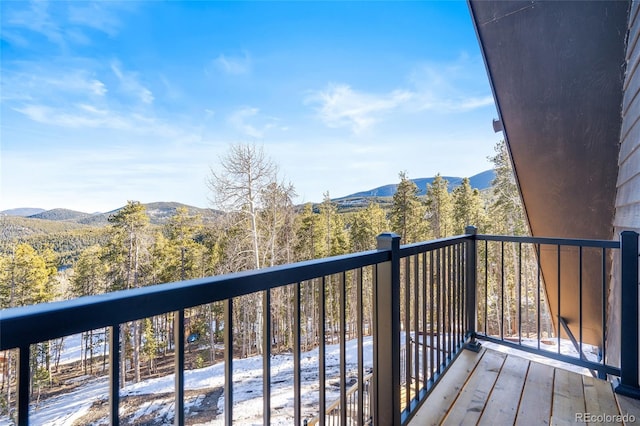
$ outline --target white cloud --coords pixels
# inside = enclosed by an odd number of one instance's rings
[[[251,71],[251,66],[252,64],[251,59],[248,53],[244,52],[242,56],[227,56],[221,53],[214,61],[214,63],[218,69],[228,74],[234,75],[238,75],[247,74]]]
[[[100,31],[112,37],[116,36],[121,25],[119,14],[123,11],[132,10],[137,6],[132,2],[52,2],[43,0],[24,2],[12,2],[11,7],[3,10],[6,15],[3,19],[3,38],[8,41],[24,47],[28,45],[28,38],[24,36],[30,32],[40,34],[61,48],[66,48],[74,44],[88,45],[92,42],[87,29]]]
[[[354,133],[360,133],[375,124],[383,113],[387,113],[396,109],[412,99],[413,94],[403,90],[395,90],[386,94],[373,94],[355,91],[347,84],[330,84],[325,90],[312,92],[305,102],[318,105],[317,111],[320,119],[329,127],[350,127]]]
[[[313,90],[304,103],[316,106],[317,116],[327,127],[335,128],[348,127],[356,135],[372,127],[377,123],[401,111],[406,114],[414,114],[426,111],[441,113],[460,113],[493,105],[493,97],[487,93],[485,81],[478,81],[477,76],[483,71],[481,58],[472,59],[462,54],[457,60],[450,63],[432,64],[423,64],[417,67],[410,73],[407,85],[386,93],[370,93],[356,90],[347,84],[330,84],[323,90]]]
[[[27,9],[15,9],[8,12],[7,22],[10,27],[27,29],[27,30],[38,33],[44,36],[50,41],[56,44],[64,45],[64,41],[63,32],[57,22],[51,16],[49,12],[49,1],[30,1]]]
[[[104,83],[85,70],[51,67],[44,69],[33,63],[25,62],[22,67],[15,70],[8,70],[2,69],[3,78],[1,83],[2,91],[2,102],[7,101],[43,99],[49,102],[60,102],[64,99],[95,97],[102,98],[107,94],[108,90]]]
[[[259,108],[249,107],[242,107],[229,115],[227,121],[238,131],[247,136],[258,139],[262,139],[267,131],[276,127],[276,123],[278,119],[272,117],[268,117],[261,114]],[[253,124],[249,121],[259,122],[259,124]],[[282,126],[281,130],[285,130],[286,128]]]
[[[91,28],[103,32],[112,37],[117,35],[120,25],[120,21],[113,12],[112,8],[120,5],[116,2],[89,2],[85,3],[74,3],[69,7],[68,14],[69,22],[75,24]]]
[[[137,73],[131,72],[126,72],[122,70],[120,64],[115,60],[111,65],[111,69],[118,79],[120,83],[123,92],[136,98],[146,104],[151,104],[154,100],[154,95],[149,89],[139,82]]]

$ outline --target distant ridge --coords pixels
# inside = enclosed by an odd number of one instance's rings
[[[45,212],[45,209],[37,208],[14,208],[16,209],[11,209],[0,211],[0,215],[13,216],[26,217],[38,214],[39,213]]]
[[[338,201],[352,198],[375,197],[392,197],[396,192],[398,183],[385,185],[366,191],[359,192],[335,199]],[[469,178],[471,187],[483,190],[490,188],[491,184],[495,177],[495,172],[492,170],[487,170]],[[427,184],[431,184],[436,177],[431,177],[411,179],[417,186],[419,190],[418,196],[422,196],[426,195]],[[449,182],[449,190],[451,191],[462,183],[463,177],[441,176]]]
[[[57,222],[65,222],[73,224],[96,226],[102,226],[108,223],[109,217],[121,210],[124,206],[105,213],[95,213],[91,214],[67,209],[60,208],[49,210],[34,208],[20,208],[2,211],[0,215],[8,216],[21,217],[28,219]],[[200,215],[204,222],[212,221],[221,213],[212,209],[204,209],[176,202],[154,202],[145,204],[151,223],[160,225],[166,223],[175,213],[178,207],[185,207],[190,215]]]
[[[72,210],[60,208],[45,211],[35,214],[28,216],[28,218],[35,219],[40,219],[58,221],[69,221],[78,222],[83,219],[92,215],[89,214]]]

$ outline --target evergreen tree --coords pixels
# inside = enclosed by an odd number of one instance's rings
[[[353,217],[349,228],[353,251],[358,252],[368,250],[375,249],[377,245],[377,236],[389,229],[389,221],[387,220],[385,211],[380,207],[378,203],[370,202],[366,208],[355,213]]]
[[[338,214],[336,205],[331,200],[329,192],[325,192],[323,201],[319,207],[319,224],[322,231],[322,236],[320,245],[321,249],[320,257],[332,256],[347,253],[348,249],[348,235],[346,232],[344,222],[341,215]]]
[[[424,220],[425,210],[420,200],[417,195],[419,191],[414,182],[408,179],[406,172],[399,172],[400,182],[393,197],[393,202],[390,214],[390,223],[392,231],[401,236],[401,242],[404,244],[420,241],[425,239],[425,225]]]
[[[453,234],[453,229],[451,216],[452,212],[452,207],[451,196],[448,191],[448,181],[442,178],[440,174],[437,174],[432,183],[427,185],[426,203],[427,207],[426,212],[426,217],[432,237],[437,239]]]
[[[295,215],[293,203],[293,199],[296,195],[293,185],[281,183],[273,182],[265,187],[261,194],[261,198],[263,206],[260,216],[261,229],[264,236],[266,246],[262,255],[262,264],[272,266],[291,262],[293,257],[292,249],[294,241],[295,221]]]
[[[478,228],[483,228],[485,214],[482,197],[478,189],[472,188],[468,178],[464,178],[461,184],[453,190],[452,196],[453,198],[453,234],[458,235],[463,234],[466,226],[472,225]]]
[[[313,211],[313,206],[310,202],[304,205],[302,212],[296,216],[296,237],[295,252],[297,261],[308,260],[322,257],[321,254],[322,250],[320,247],[323,240],[323,235],[320,224],[320,216]]]
[[[496,176],[492,183],[493,199],[489,209],[492,218],[491,225],[491,232],[496,234],[525,235],[529,232],[520,195],[515,178],[506,144],[503,140],[495,145],[495,155],[489,159],[493,162]]]

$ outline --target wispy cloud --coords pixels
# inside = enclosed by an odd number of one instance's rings
[[[354,133],[359,133],[369,128],[379,120],[382,114],[393,110],[411,100],[413,94],[404,90],[397,90],[384,94],[374,94],[355,91],[347,84],[331,84],[324,90],[312,92],[306,99],[305,103],[317,105],[318,117],[329,127],[350,127]]]
[[[13,2],[12,7],[3,11],[5,15],[2,19],[2,38],[23,47],[29,45],[29,40],[34,33],[43,36],[50,42],[64,49],[73,44],[86,45],[91,44],[91,38],[88,30],[98,31],[113,37],[117,35],[121,25],[120,15],[124,11],[133,11],[136,5],[132,2],[52,2],[45,0],[25,2]]]
[[[0,84],[2,94],[0,98],[3,102],[25,100],[30,101],[34,99],[47,99],[51,102],[62,102],[63,94],[65,99],[84,99],[94,97],[102,98],[109,92],[105,83],[91,72],[87,70],[64,67],[59,68],[51,67],[45,69],[34,63],[26,62],[22,67],[11,69],[2,68],[3,78]]]
[[[70,23],[94,29],[113,37],[117,34],[120,28],[121,22],[118,16],[118,12],[122,10],[122,6],[127,6],[125,2],[118,4],[119,2],[110,3],[102,2],[89,2],[85,3],[73,3],[68,10],[68,19]]]
[[[462,53],[455,61],[444,63],[437,63],[429,62],[418,65],[411,72],[408,79],[416,96],[413,108],[419,111],[426,110],[450,113],[463,112],[492,105],[493,101],[491,94],[487,93],[485,81],[478,81],[478,75],[484,74],[484,66],[480,56],[472,57]]]
[[[248,52],[244,51],[242,55],[230,55],[220,54],[213,62],[218,69],[227,74],[236,75],[248,74],[251,70],[252,62]]]
[[[154,100],[154,95],[149,89],[139,82],[139,78],[137,73],[123,71],[119,62],[115,61],[111,63],[111,69],[118,79],[121,86],[121,91],[134,97],[146,104],[151,104]]]
[[[277,124],[279,120],[276,118],[263,115],[258,108],[250,107],[242,107],[230,114],[227,119],[228,123],[232,125],[237,131],[252,138],[260,139],[264,137],[266,132],[272,129],[279,127]],[[281,130],[285,130],[288,128],[280,126]]]
[[[24,4],[24,8],[11,10],[6,18],[6,22],[10,28],[16,29],[20,28],[43,35],[51,42],[60,45],[65,44],[64,36],[64,32],[61,27],[51,15],[49,8],[50,5],[48,1],[31,1]]]
[[[450,63],[430,64],[421,64],[410,73],[405,86],[386,93],[373,93],[357,90],[346,84],[330,84],[323,90],[313,90],[304,100],[305,104],[315,106],[318,118],[328,127],[335,128],[348,127],[355,135],[373,127],[377,123],[389,118],[392,114],[400,112],[413,114],[428,110],[440,113],[458,113],[493,105],[493,97],[486,90],[486,86],[477,82],[478,68],[482,66],[480,58],[473,60],[463,55],[458,59]]]

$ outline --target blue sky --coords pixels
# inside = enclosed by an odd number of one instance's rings
[[[466,1],[432,2],[169,2],[1,1],[0,90],[0,210],[19,207],[68,208],[89,212],[113,210],[134,199],[142,202],[173,201],[209,208],[209,194],[205,181],[231,143],[254,143],[262,145],[286,179],[293,183],[299,196],[295,202],[321,201],[325,191],[336,197],[398,181],[398,173],[403,170],[415,178],[435,175],[470,176],[492,167],[487,160],[500,136],[493,133],[491,121],[497,115]]]

